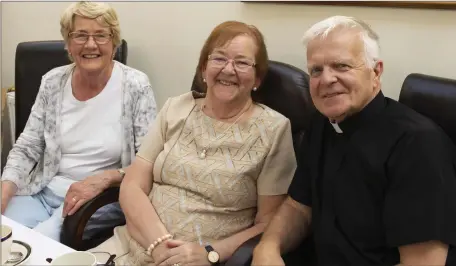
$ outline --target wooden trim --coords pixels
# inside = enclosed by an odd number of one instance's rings
[[[456,1],[450,1],[446,2],[440,1],[291,1],[240,1],[246,3],[265,3],[284,4],[317,5],[347,6],[373,7],[379,7],[402,8],[409,8],[432,9],[439,9],[456,10]]]

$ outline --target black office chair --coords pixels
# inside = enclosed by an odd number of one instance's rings
[[[66,65],[71,63],[65,50],[63,41],[52,40],[50,41],[36,41],[19,43],[16,49],[15,66],[15,122],[16,126],[15,139],[19,137],[25,126],[29,116],[40,86],[42,76],[55,67]],[[84,229],[87,222],[92,215],[100,207],[118,200],[112,197],[113,193],[119,188],[110,188],[99,196],[93,199],[84,205],[73,215],[65,219],[62,230],[61,242],[72,248],[79,250],[84,250],[95,246],[108,237],[108,233],[104,232],[100,232],[101,237],[96,237],[87,241],[82,239]],[[121,44],[117,49],[114,60],[118,61],[124,64],[127,63],[128,48],[126,40],[122,40]]]
[[[269,61],[269,66],[268,71],[263,81],[258,90],[252,93],[252,97],[255,102],[262,103],[287,117],[291,122],[293,142],[296,156],[299,154],[298,148],[309,124],[311,117],[316,110],[312,102],[309,91],[309,77],[305,72],[293,66],[281,62],[273,61]],[[298,249],[285,255],[284,258],[286,265],[316,265],[316,256],[312,237],[308,237],[298,248]],[[247,241],[240,247],[236,251],[231,258],[225,265],[227,266],[250,265],[252,258],[252,253],[254,248],[262,236],[260,235]],[[191,89],[198,92],[204,92],[199,76],[195,75]]]
[[[453,141],[456,145],[456,80],[428,75],[414,73],[407,76],[404,81],[400,92],[399,101],[404,104],[432,120],[442,128]]]
[[[52,40],[50,41],[40,41],[22,42],[17,45],[15,59],[15,85],[16,127],[15,138],[17,139],[22,132],[28,119],[31,109],[33,105],[40,86],[42,76],[55,67],[66,65],[71,63],[68,57],[67,52],[64,48],[64,41]],[[128,51],[127,42],[123,39],[121,45],[117,51],[114,59],[126,65]]]
[[[252,92],[252,97],[255,102],[262,103],[289,118],[291,123],[294,146],[296,155],[298,155],[297,149],[311,117],[315,109],[312,102],[308,88],[308,75],[303,71],[295,67],[285,63],[274,61],[269,61],[269,66],[268,71],[265,77],[257,91]],[[199,92],[204,92],[203,85],[195,74],[192,85],[191,90]]]
[[[445,131],[445,132],[452,140],[455,145],[456,143],[456,80],[416,73],[412,73],[407,76],[404,81],[400,92],[399,101],[400,102],[432,120]],[[456,265],[456,247],[450,247],[447,258],[446,265]]]

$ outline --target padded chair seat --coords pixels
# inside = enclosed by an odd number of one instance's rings
[[[403,83],[398,101],[404,104],[432,120],[442,128],[453,141],[456,145],[456,80],[428,75],[414,73],[407,76]]]

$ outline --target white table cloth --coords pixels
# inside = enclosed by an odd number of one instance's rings
[[[66,253],[75,251],[75,250],[64,245],[35,231],[12,220],[2,215],[1,220],[1,224],[10,226],[13,230],[13,240],[18,240],[26,243],[30,245],[32,250],[31,255],[27,262],[20,265],[48,265],[45,258],[56,258],[56,257]]]

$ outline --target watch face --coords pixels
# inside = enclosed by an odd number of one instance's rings
[[[213,251],[212,251],[208,253],[208,260],[212,263],[217,263],[219,260],[219,254],[217,252]]]

